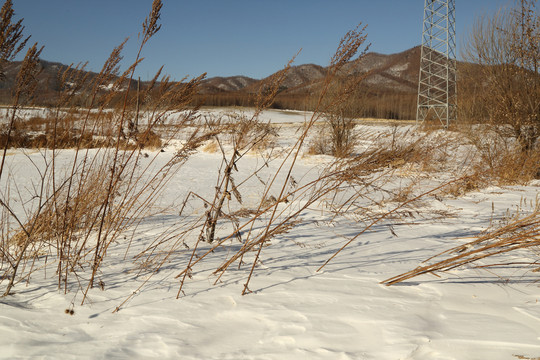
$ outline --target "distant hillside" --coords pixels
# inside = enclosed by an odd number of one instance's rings
[[[362,84],[366,97],[358,100],[362,103],[363,109],[358,115],[380,117],[409,118],[413,116],[416,97],[420,56],[420,46],[399,53],[389,55],[369,53],[360,59],[349,63],[345,66],[343,76],[358,74],[367,74],[366,78]],[[253,94],[259,90],[262,81],[267,79],[260,80],[242,76],[216,77],[203,80],[199,89],[200,99],[205,105],[222,106],[252,106]],[[329,68],[313,64],[305,64],[291,67],[280,89],[280,93],[274,106],[278,108],[309,109],[310,105],[308,97],[320,87]],[[59,75],[67,68],[64,64],[42,60],[41,65],[43,70],[39,77],[39,83],[34,102],[39,106],[53,105],[60,86]],[[0,102],[9,103],[10,95],[21,62],[12,62],[5,67],[6,79],[0,82]],[[393,107],[383,106],[376,102],[394,102]],[[137,84],[133,83],[131,88],[136,88]],[[91,78],[96,73],[89,73]]]
[[[258,80],[243,76],[235,76],[231,77],[215,77],[203,80],[201,86],[200,93],[205,94],[210,94],[226,92],[237,91],[241,90],[253,84],[258,82]]]
[[[40,64],[42,70],[38,78],[37,94],[39,99],[38,104],[42,104],[43,93],[52,94],[59,90],[58,79],[58,75],[67,67],[61,63],[49,62],[41,59]],[[4,67],[5,77],[4,79],[0,81],[0,102],[5,104],[10,102],[12,89],[13,89],[16,79],[18,73],[20,68],[21,62],[11,62]]]
[[[347,69],[352,73],[359,73],[371,72],[366,81],[367,84],[386,90],[396,90],[408,92],[417,92],[419,74],[420,58],[420,48],[419,46],[400,53],[389,55],[384,55],[376,53],[370,53],[358,61],[350,63]]]
[[[395,91],[416,92],[418,79],[420,58],[420,48],[419,46],[403,52],[390,55],[386,55],[375,53],[368,53],[361,59],[351,62],[345,66],[345,70],[346,74],[370,73],[366,79],[365,83],[383,90]],[[328,69],[319,65],[309,64],[291,67],[281,87],[294,93],[301,93],[309,88],[313,87],[315,83],[324,79]],[[238,87],[228,91],[243,90],[248,92],[257,91],[260,85],[260,81],[264,81],[273,75],[259,81],[247,78],[244,88]],[[212,83],[215,88],[228,88],[227,82],[232,78],[213,78],[206,80]],[[212,93],[210,92],[205,89],[205,93]]]
[[[411,119],[415,117],[420,58],[420,46],[399,53],[388,55],[373,53],[369,53],[360,59],[348,63],[344,68],[342,77],[361,74],[367,75],[361,86],[362,98],[359,98],[355,108],[350,110],[351,116],[366,117],[378,117],[398,119]],[[312,64],[291,67],[281,87],[280,92],[273,106],[276,108],[306,110],[311,110],[313,105],[312,95],[322,86],[328,68]],[[218,92],[205,91],[204,101],[206,105],[223,106],[231,105],[238,106],[248,106],[253,105],[251,95],[259,90],[261,83],[269,79],[271,75],[265,79],[251,81],[244,87],[234,91]]]
[[[60,79],[62,74],[68,69],[67,65],[57,62],[51,62],[41,59],[39,64],[41,71],[38,77],[38,82],[36,90],[34,94],[33,104],[39,106],[54,106],[56,103],[57,96],[61,88],[61,83]],[[0,104],[9,104],[11,101],[11,94],[22,62],[11,62],[4,67],[5,79],[0,81]],[[82,74],[87,76],[90,83],[97,75],[95,72],[83,71]],[[137,85],[134,82],[131,86],[132,89],[136,89]],[[101,91],[106,92],[108,87],[105,85]]]

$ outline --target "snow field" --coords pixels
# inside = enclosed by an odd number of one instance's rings
[[[193,278],[186,281],[183,297],[176,299],[180,280],[174,277],[185,267],[191,251],[180,250],[145,284],[148,274],[137,274],[130,257],[139,252],[160,233],[186,219],[178,215],[178,208],[189,191],[210,197],[216,181],[216,169],[220,163],[220,154],[200,152],[192,157],[167,187],[160,206],[169,210],[144,220],[136,230],[130,249],[122,241],[112,248],[99,276],[106,290],[90,289],[87,305],[80,306],[80,294],[58,292],[54,279],[54,268],[33,274],[28,285],[21,283],[14,288],[15,295],[0,299],[0,357],[4,359],[261,359],[400,359],[431,360],[516,359],[517,355],[533,358],[540,357],[540,291],[535,274],[510,267],[489,270],[455,269],[440,278],[425,275],[389,288],[379,282],[414,268],[422,261],[467,240],[510,212],[529,210],[523,204],[536,200],[540,187],[540,181],[527,186],[491,187],[459,197],[427,198],[417,206],[413,215],[384,220],[363,234],[318,273],[318,268],[347,241],[365,228],[368,215],[360,213],[334,218],[329,211],[311,207],[300,215],[301,222],[294,229],[271,240],[271,246],[265,247],[249,287],[252,294],[241,296],[252,259],[246,258],[243,268],[231,267],[216,284],[214,272],[241,244],[234,239],[219,248],[193,268]],[[9,157],[9,168],[21,189],[28,187],[32,167],[21,151],[13,151]],[[292,174],[301,184],[317,177],[319,165],[327,161],[325,156],[303,156]],[[295,135],[291,124],[299,124],[306,115],[271,112],[266,115],[277,124],[290,124],[281,128],[279,141],[284,145]],[[260,190],[257,179],[250,179],[243,189],[244,207],[256,206]],[[260,165],[260,159],[250,155],[241,165],[241,171],[249,172]],[[530,259],[530,252],[506,254],[506,262]],[[194,202],[186,216],[196,217],[204,212],[202,205]],[[404,184],[410,172],[385,184],[391,189]],[[427,191],[439,179],[425,178],[421,182]],[[111,312],[134,292],[138,292],[116,313]],[[271,167],[260,174],[265,181],[276,169]],[[387,130],[388,125],[372,125],[373,131]],[[203,243],[199,255],[211,247]],[[29,156],[38,162],[40,154],[34,153]],[[68,149],[59,159],[69,159]],[[65,309],[74,309],[74,315],[65,314]],[[162,156],[172,153],[173,144]]]

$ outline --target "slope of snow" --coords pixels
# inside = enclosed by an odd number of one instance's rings
[[[494,269],[490,272],[471,269],[455,269],[442,277],[424,276],[390,287],[379,284],[385,279],[415,268],[422,261],[460,243],[488,227],[492,221],[517,210],[528,211],[522,204],[537,199],[540,187],[538,182],[530,185],[499,188],[492,187],[457,198],[426,199],[412,217],[383,221],[362,235],[318,273],[318,268],[349,239],[365,228],[360,216],[333,218],[332,214],[314,207],[302,213],[300,226],[271,240],[272,245],[265,248],[250,284],[251,294],[242,297],[241,292],[249,272],[250,258],[242,268],[232,267],[215,286],[214,271],[239,244],[236,240],[220,248],[194,269],[193,278],[185,282],[184,296],[176,300],[180,281],[174,277],[183,270],[191,253],[187,250],[178,253],[138,291],[147,277],[134,272],[129,256],[124,260],[128,245],[120,243],[112,248],[100,275],[105,289],[90,289],[87,305],[80,306],[80,293],[63,293],[56,290],[54,270],[34,273],[28,284],[17,284],[13,295],[0,299],[0,358],[5,359],[262,359],[384,359],[453,360],[535,358],[540,356],[540,288],[534,273],[524,273],[515,268]],[[169,185],[163,197],[163,206],[172,206],[172,212],[146,218],[137,230],[129,254],[140,252],[160,231],[179,222],[178,206],[189,191],[210,197],[216,180],[215,172],[220,163],[220,154],[199,152],[191,159]],[[307,157],[300,159],[293,175],[305,183],[317,175],[317,167],[325,158]],[[30,159],[17,151],[12,151],[8,163],[22,186]],[[300,113],[270,112],[263,116],[276,123],[302,123],[305,115]],[[245,206],[256,205],[257,181],[246,183]],[[259,165],[257,157],[247,157],[241,168],[248,172]],[[526,259],[531,255],[525,252],[509,255],[505,261]],[[112,312],[134,292],[138,292],[116,313]],[[270,176],[275,168],[269,168],[261,177]],[[65,309],[74,309],[74,315],[65,314]],[[61,156],[70,157],[69,150]],[[444,216],[433,217],[438,211]],[[204,243],[202,251],[210,247]]]

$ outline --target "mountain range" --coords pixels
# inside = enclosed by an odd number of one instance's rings
[[[407,114],[399,115],[400,119],[409,117],[413,107],[414,95],[417,91],[420,57],[420,45],[399,53],[388,55],[371,52],[360,58],[346,64],[343,70],[343,76],[359,74],[367,75],[361,86],[374,97],[380,98],[382,93],[386,97],[398,97],[402,103],[407,103]],[[255,79],[244,76],[234,76],[230,77],[214,77],[203,80],[199,90],[200,95],[206,105],[214,105],[218,106],[237,105],[249,106],[248,96],[259,90],[261,83],[268,79]],[[314,64],[305,64],[290,67],[280,88],[279,98],[282,104],[276,107],[300,108],[307,109],[305,101],[301,100],[318,88],[327,74],[328,68]],[[41,60],[40,64],[42,68],[34,101],[38,105],[46,106],[54,104],[55,95],[60,90],[59,76],[66,66],[60,63]],[[0,83],[0,102],[5,104],[10,102],[11,90],[15,82],[16,76],[20,67],[20,62],[12,62],[4,66],[5,78]],[[372,110],[372,116],[389,116],[388,113],[377,114]],[[97,75],[89,72],[90,78]],[[130,85],[136,89],[136,83]],[[292,98],[296,101],[284,101]],[[375,104],[371,107],[381,107]],[[400,109],[405,107],[401,104]]]
[[[344,71],[350,75],[360,73],[370,73],[364,81],[368,85],[382,90],[410,92],[417,92],[420,57],[420,45],[399,53],[387,55],[372,52],[357,60],[348,63],[345,67]],[[282,85],[285,91],[292,93],[299,93],[306,92],[308,88],[324,78],[329,68],[313,64],[303,64],[305,65],[291,66]],[[263,79],[259,80],[243,76],[233,76],[231,77],[215,77],[204,80],[201,87],[201,94],[211,94],[240,91],[255,90]]]

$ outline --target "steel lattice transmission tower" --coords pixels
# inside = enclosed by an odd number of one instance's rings
[[[421,53],[417,110],[417,123],[422,123],[427,119],[439,120],[445,127],[456,120],[457,110],[457,99],[456,76],[457,71],[455,29],[455,0],[425,0]]]

